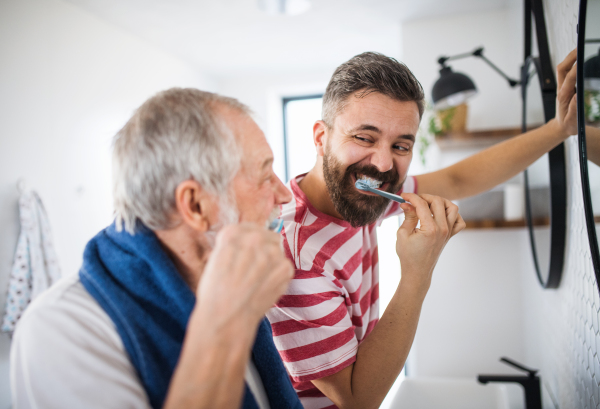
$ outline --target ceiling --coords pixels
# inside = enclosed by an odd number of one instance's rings
[[[256,0],[66,0],[102,19],[143,39],[196,66],[204,72],[217,78],[245,75],[326,70],[363,51],[378,51],[397,58],[401,58],[401,23],[418,19],[496,9],[506,7],[511,0],[312,0],[312,8],[301,16],[274,16],[263,13],[258,9]]]

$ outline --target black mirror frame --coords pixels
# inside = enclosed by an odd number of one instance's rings
[[[584,92],[576,92],[577,104],[578,136],[580,169],[584,209],[585,216],[591,255],[597,283],[600,291],[600,254],[595,224],[590,190],[585,126],[584,101]],[[586,22],[587,0],[580,0],[577,47],[577,90],[583,90],[584,86],[583,67],[584,63],[585,35]]]
[[[526,215],[532,252],[538,279],[543,288],[550,289],[559,288],[563,270],[566,238],[566,214],[567,198],[565,153],[564,142],[548,152],[550,179],[550,259],[548,279],[544,282],[540,269],[536,251],[527,171],[524,172],[525,180]],[[526,84],[522,80],[527,80],[529,66],[533,63],[538,73],[542,95],[545,121],[547,122],[556,116],[556,93],[557,87],[553,67],[551,63],[542,0],[525,0],[525,61],[521,72],[523,107],[523,132],[527,131],[526,116]],[[532,58],[531,53],[532,34],[531,30],[532,16],[535,20],[536,35],[538,46],[539,58]]]

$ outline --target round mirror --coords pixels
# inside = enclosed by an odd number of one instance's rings
[[[600,221],[600,0],[582,0],[580,7],[580,16],[578,36],[577,77],[577,94],[580,162],[585,213],[591,252],[598,284],[600,287],[600,258],[598,242]]]
[[[526,214],[535,269],[540,284],[545,288],[555,288],[559,286],[562,273],[564,254],[566,216],[566,184],[565,177],[564,144],[560,145],[541,157],[524,172],[526,208]],[[543,73],[540,60],[536,57],[528,57],[522,69],[521,79],[523,104],[522,127],[523,132],[536,128],[553,118],[555,114],[555,88],[544,89]]]
[[[548,154],[545,154],[534,163],[524,172],[526,191],[526,209],[535,268],[539,279],[543,286],[548,282],[550,259],[550,179]],[[543,103],[538,71],[539,59],[529,57],[523,68],[522,82],[523,102],[522,131],[525,132],[538,127],[545,123]]]

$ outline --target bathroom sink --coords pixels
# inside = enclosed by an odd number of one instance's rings
[[[396,395],[392,401],[389,409],[506,409],[510,408],[505,385],[492,384],[482,385],[476,379],[464,378],[416,378],[406,378],[401,384]]]

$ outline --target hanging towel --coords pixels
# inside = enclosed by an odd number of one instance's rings
[[[1,331],[12,333],[18,320],[29,303],[61,277],[60,271],[51,236],[50,228],[46,212],[39,196],[33,191],[22,192],[19,202],[19,207],[21,230],[19,238],[9,281],[5,312]]]
[[[82,284],[112,319],[148,396],[152,407],[157,409],[162,407],[167,393],[169,384],[180,354],[189,318],[196,301],[195,295],[181,277],[172,261],[162,248],[155,234],[143,226],[138,226],[136,234],[131,235],[125,231],[117,231],[114,223],[94,237],[86,246],[79,276]],[[270,324],[266,318],[260,323],[252,352],[252,359],[263,382],[271,409],[301,409],[302,406],[274,344]],[[258,405],[247,384],[241,406],[245,409],[257,409]]]

